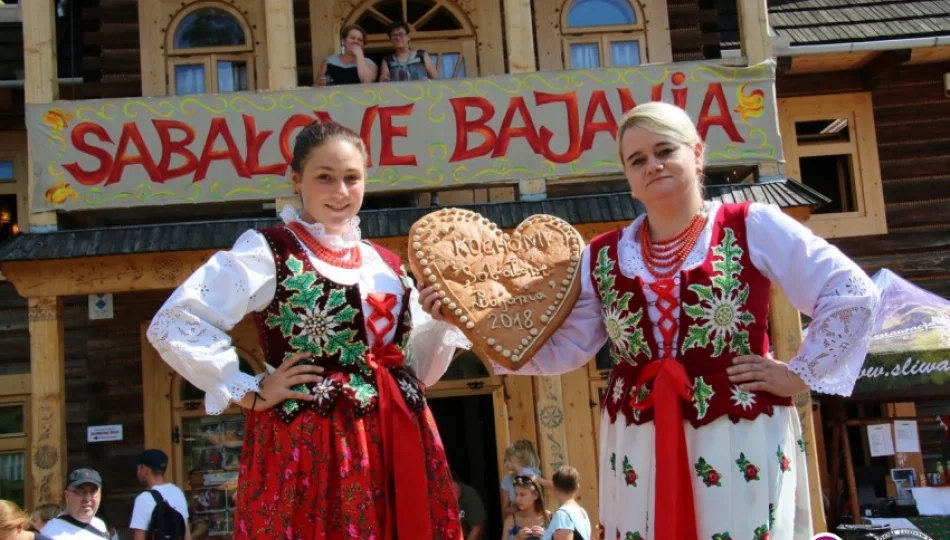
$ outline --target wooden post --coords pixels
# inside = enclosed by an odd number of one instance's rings
[[[737,0],[738,6],[740,33],[740,42],[742,53],[746,58],[749,65],[754,65],[772,57],[771,39],[769,33],[768,10],[766,0]]]
[[[848,497],[853,524],[859,524],[862,520],[859,503],[858,494],[851,449],[850,442],[847,432],[847,426],[842,423],[838,428],[841,432],[841,440],[843,445],[844,457],[844,463],[846,471],[846,480],[848,488]]]
[[[592,524],[599,523],[598,495],[599,491],[597,439],[599,434],[595,429],[590,405],[592,398],[588,370],[584,367],[561,376],[565,422],[565,429],[568,435],[567,446],[568,463],[579,471],[581,482],[580,491],[577,496],[577,500],[588,512]]]
[[[163,361],[158,353],[148,340],[146,334],[148,323],[143,323],[140,330],[142,361],[143,411],[145,431],[144,436],[145,448],[159,448],[174,460],[176,455],[173,451],[172,440],[172,416],[170,408],[173,401],[171,390],[174,373],[171,367]],[[174,481],[183,482],[184,478],[175,478]],[[173,466],[169,470],[176,470]]]
[[[544,477],[550,479],[554,472],[561,466],[569,463],[567,435],[564,418],[565,414],[563,407],[564,400],[561,381],[561,377],[533,377],[538,431],[538,453],[541,460],[541,469]],[[548,504],[557,503],[549,491]]]
[[[24,85],[24,101],[28,104],[38,104],[51,103],[58,98],[58,81],[54,5],[52,0],[34,0],[20,3],[22,18],[25,84]],[[57,225],[56,212],[30,213],[29,224],[32,231],[55,230]],[[28,194],[31,207],[34,199],[35,173],[32,157],[28,162],[29,173]]]
[[[63,303],[61,297],[37,297],[29,299],[28,322],[30,337],[31,371],[31,402],[30,439],[31,458],[29,468],[33,497],[31,507],[46,503],[61,502],[64,493],[66,470],[66,446]]]
[[[267,90],[287,90],[296,88],[297,84],[296,51],[293,6],[293,0],[264,0],[265,11],[268,71],[267,76]],[[300,209],[299,197],[291,196],[277,197],[275,202],[276,212],[280,212],[285,205],[290,205]]]
[[[794,397],[794,401],[800,420],[808,474],[812,516],[815,532],[825,532],[826,528],[819,470],[820,466],[817,455],[815,441],[815,430],[811,399],[807,392]],[[795,356],[802,342],[801,323],[800,314],[777,287],[773,286],[771,295],[770,324],[772,331],[772,338],[776,358],[786,362]]]

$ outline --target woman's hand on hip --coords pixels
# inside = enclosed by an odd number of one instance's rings
[[[754,391],[768,392],[781,397],[789,397],[807,391],[808,387],[799,376],[788,368],[788,364],[769,358],[757,355],[745,355],[734,358],[732,366],[727,369],[729,381],[738,386],[740,390],[748,392]]]
[[[316,383],[322,381],[324,368],[312,365],[300,365],[301,361],[312,356],[309,352],[295,354],[284,361],[275,372],[264,377],[260,382],[257,402],[252,405],[254,410],[261,411],[269,409],[286,400],[293,399],[307,401],[312,401],[315,397],[308,392],[299,392],[291,389],[295,386],[302,384]]]

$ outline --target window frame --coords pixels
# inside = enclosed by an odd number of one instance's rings
[[[176,66],[204,64],[205,74],[205,94],[231,93],[243,91],[257,91],[254,40],[252,29],[240,12],[231,6],[215,2],[207,1],[191,5],[177,13],[169,24],[165,41],[166,59],[166,75],[168,83],[168,95],[190,95],[177,93]],[[174,36],[183,20],[192,13],[205,8],[213,8],[228,12],[237,22],[245,33],[245,45],[186,48],[178,48],[174,46]],[[247,90],[220,92],[218,85],[217,64],[221,61],[245,62],[247,66]]]
[[[571,56],[570,49],[572,45],[581,44],[597,44],[599,48],[600,68],[607,68],[618,67],[613,65],[611,46],[614,42],[627,42],[634,41],[638,42],[639,62],[637,66],[647,64],[645,32],[639,31],[635,33],[614,33],[571,35],[562,37],[562,45],[566,69],[588,69],[586,68],[574,68],[571,64]],[[633,66],[618,66],[622,68],[635,67]]]
[[[855,207],[854,211],[823,214],[812,214],[805,224],[815,233],[825,238],[838,238],[882,234],[888,233],[871,93],[867,92],[841,94],[779,98],[778,102],[779,124],[786,162],[785,166],[787,177],[802,183],[800,158],[841,155],[851,155],[852,188]],[[796,122],[844,118],[849,121],[849,141],[797,143]]]
[[[569,15],[573,5],[578,0],[567,0],[562,7],[561,18],[561,35],[594,34],[624,32],[628,32],[632,30],[641,31],[646,31],[642,6],[637,1],[626,0],[633,10],[636,18],[636,22],[631,24],[630,23],[607,25],[599,25],[579,27],[571,27],[568,23]]]
[[[24,453],[24,503],[29,506],[33,501],[32,489],[31,450],[30,437],[32,416],[30,386],[30,374],[17,374],[0,376],[0,406],[19,405],[23,406],[23,418],[24,422],[23,433],[4,435],[0,435],[0,454]]]
[[[229,5],[211,1],[207,1],[190,5],[176,14],[169,24],[166,39],[166,49],[168,57],[190,55],[188,56],[221,53],[254,52],[254,36],[247,22],[238,10]],[[228,12],[237,22],[245,33],[245,45],[240,45],[219,46],[209,47],[181,48],[175,47],[174,37],[181,23],[188,15],[205,8],[213,8]]]
[[[170,95],[193,95],[191,94],[177,94],[177,79],[175,68],[180,65],[196,65],[203,64],[205,71],[205,94],[230,93],[256,90],[256,83],[254,63],[254,57],[250,54],[229,54],[216,53],[204,55],[170,57],[168,61],[167,74],[168,72]],[[247,66],[248,89],[244,90],[221,92],[218,87],[217,63],[221,61],[245,62]]]

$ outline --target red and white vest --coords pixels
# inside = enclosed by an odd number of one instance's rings
[[[726,371],[735,357],[747,354],[767,355],[769,349],[768,320],[771,283],[753,265],[750,258],[745,224],[749,203],[722,205],[713,224],[710,248],[704,262],[694,269],[680,272],[680,310],[675,359],[682,364],[693,387],[692,406],[683,406],[683,417],[697,427],[708,424],[726,414],[736,423],[739,419],[753,419],[763,412],[772,415],[774,406],[791,406],[791,400],[762,392],[743,392],[729,382]],[[599,236],[590,243],[591,280],[602,305],[602,314],[610,341],[612,359],[615,363],[600,403],[613,422],[621,411],[628,425],[653,421],[654,409],[634,410],[633,405],[645,399],[652,389],[650,384],[636,385],[640,372],[647,363],[659,359],[653,326],[648,315],[643,279],[625,277],[619,269],[618,244],[623,230],[616,230]]]

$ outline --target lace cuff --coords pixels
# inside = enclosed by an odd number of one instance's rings
[[[817,392],[845,396],[850,396],[864,360],[870,339],[874,316],[873,306],[852,306],[837,310],[828,315],[817,319],[809,326],[808,333],[798,354],[789,363],[789,369],[798,375],[809,388]]]
[[[230,403],[240,401],[248,392],[255,392],[259,390],[260,381],[264,378],[264,374],[255,376],[242,372],[238,372],[235,376],[228,380],[218,384],[214,391],[205,393],[205,405],[206,413],[210,415],[219,415],[227,409]]]
[[[459,329],[453,325],[444,321],[430,319],[413,328],[409,343],[410,355],[410,364],[416,372],[416,376],[428,386],[434,384],[445,372],[454,355],[456,349],[467,349],[471,348],[471,343]]]

